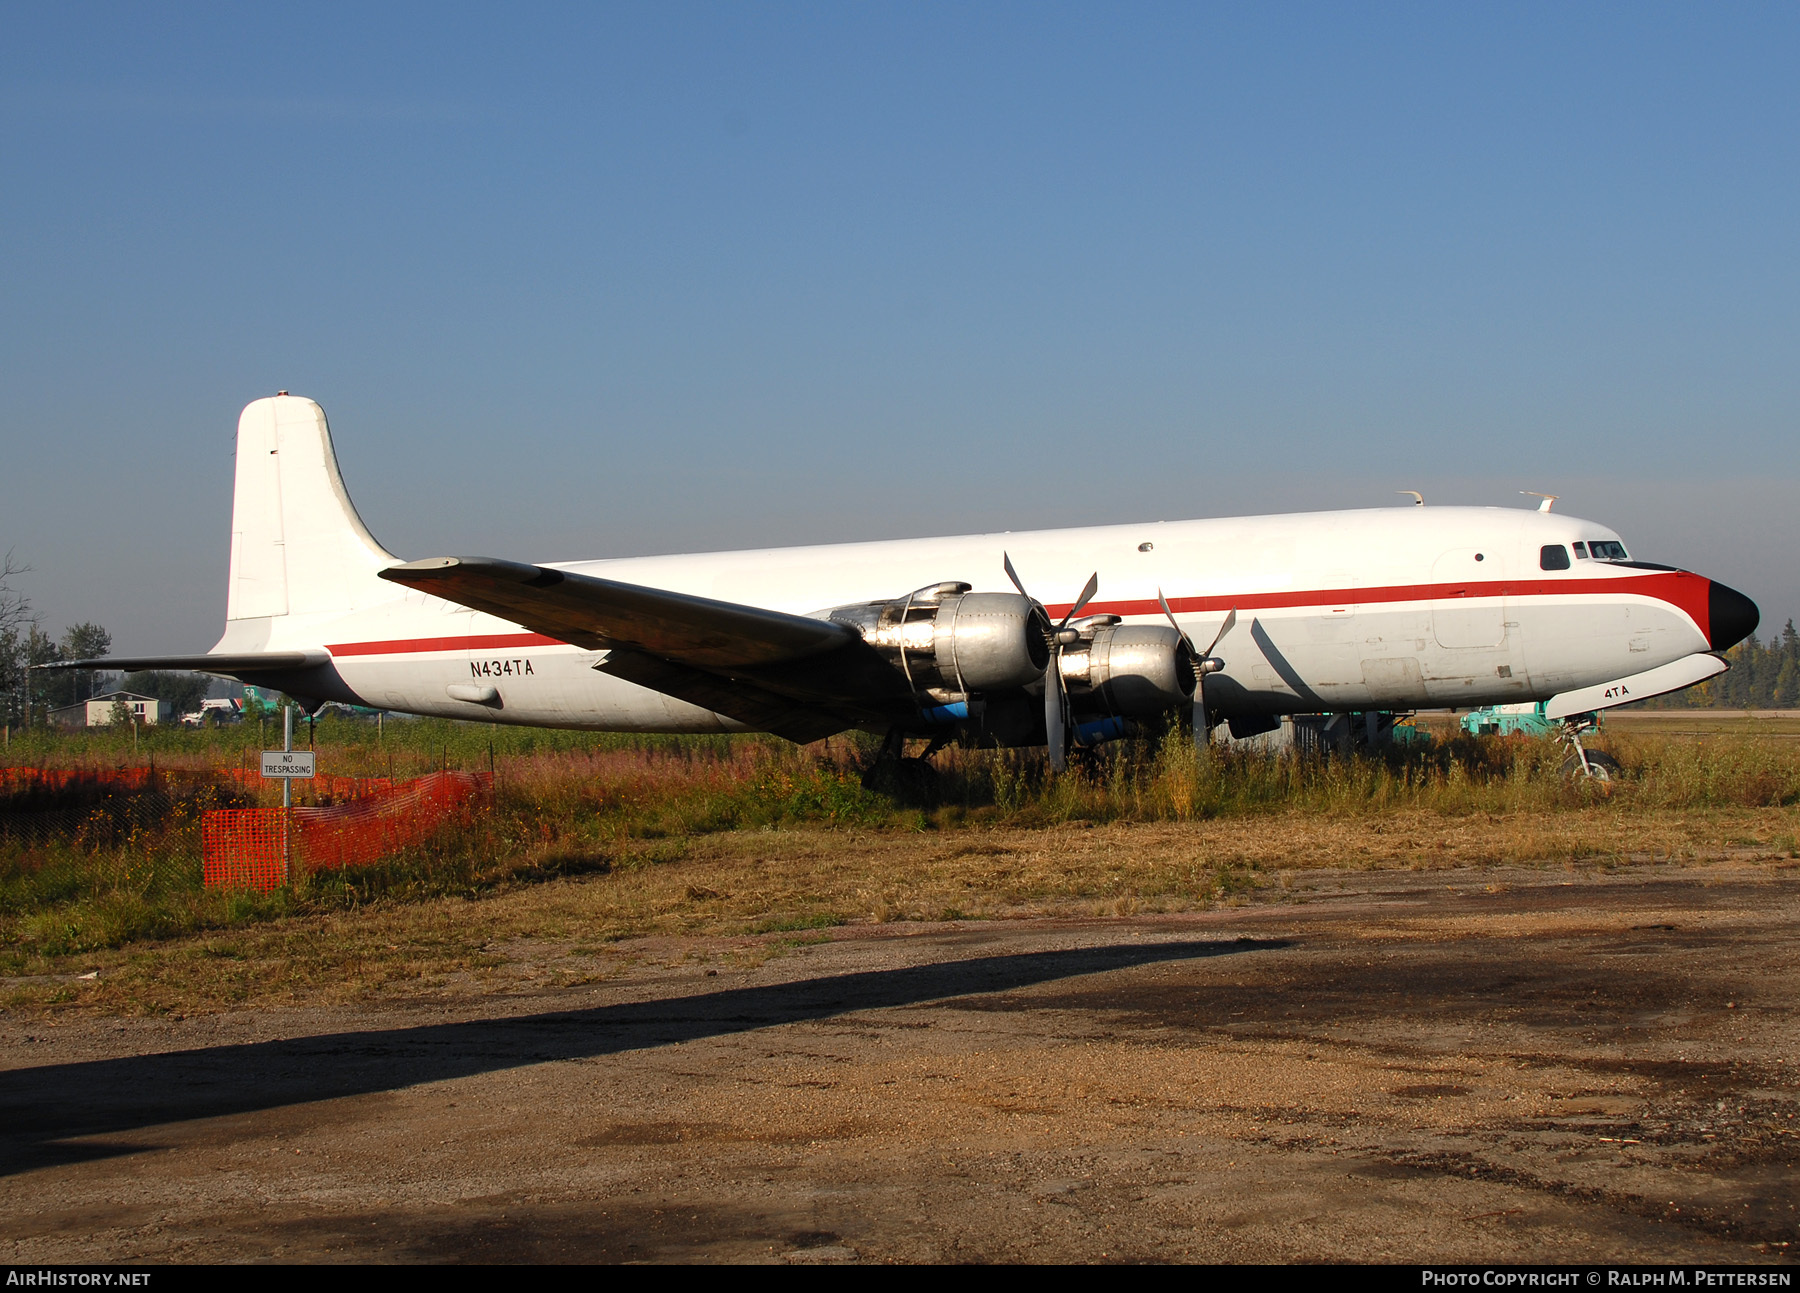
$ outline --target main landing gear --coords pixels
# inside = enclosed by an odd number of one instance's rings
[[[929,807],[936,803],[939,791],[939,774],[928,760],[955,738],[953,729],[932,736],[922,754],[908,758],[905,753],[907,735],[900,727],[890,729],[875,759],[864,773],[862,784],[865,789],[890,796],[900,803],[914,806]]]

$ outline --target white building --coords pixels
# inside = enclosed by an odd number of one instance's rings
[[[169,718],[171,710],[169,702],[127,691],[117,690],[50,711],[48,716],[51,723],[68,727],[97,727],[110,725],[114,720],[115,705],[122,703],[137,722],[152,726]]]

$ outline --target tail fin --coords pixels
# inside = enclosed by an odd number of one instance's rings
[[[393,586],[377,578],[377,572],[398,562],[370,534],[351,503],[340,474],[323,409],[313,401],[284,394],[251,402],[242,413],[238,429],[227,611],[226,640],[260,638],[266,644],[275,617],[351,611],[393,597]]]

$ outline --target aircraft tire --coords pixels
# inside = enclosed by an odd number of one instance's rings
[[[1603,752],[1587,750],[1586,755],[1592,779],[1609,783],[1623,778],[1623,768],[1616,758]],[[1571,778],[1581,777],[1582,771],[1580,755],[1570,754],[1561,765],[1562,775]]]
[[[934,807],[939,797],[940,781],[938,770],[927,760],[920,757],[878,761],[864,777],[865,788],[888,796],[904,806]]]

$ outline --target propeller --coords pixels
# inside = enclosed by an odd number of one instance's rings
[[[1058,773],[1065,769],[1068,732],[1066,687],[1059,664],[1063,647],[1079,640],[1079,632],[1068,627],[1098,592],[1098,571],[1091,575],[1079,597],[1060,623],[1049,629],[1050,656],[1045,675],[1045,721],[1050,767]],[[1017,590],[1042,611],[1043,607],[1026,590],[1007,554],[1003,553],[1003,565],[1005,572]],[[1049,626],[1048,613],[1044,612],[1044,625]]]
[[[1196,748],[1202,748],[1208,734],[1207,713],[1204,696],[1204,679],[1207,674],[1218,671],[1223,664],[1212,655],[1219,643],[1236,623],[1236,609],[1232,608],[1204,652],[1197,651],[1192,640],[1176,621],[1166,597],[1159,587],[1157,597],[1163,612],[1192,654],[1195,680],[1193,723]]]

